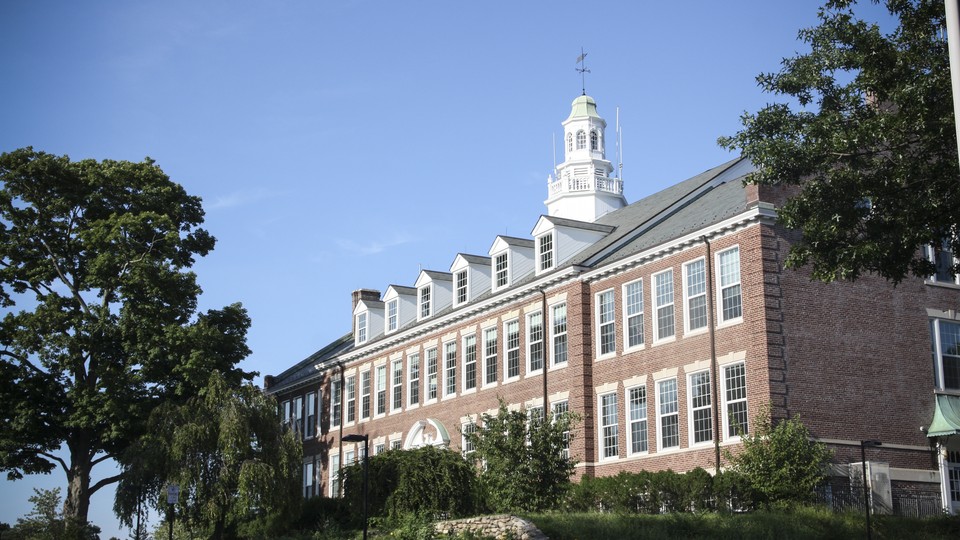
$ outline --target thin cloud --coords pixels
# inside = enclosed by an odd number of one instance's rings
[[[229,208],[248,205],[257,202],[282,195],[284,193],[261,189],[255,190],[243,190],[231,193],[223,196],[217,197],[206,208],[210,210]]]
[[[371,240],[365,243],[360,243],[350,239],[337,239],[336,243],[342,250],[362,255],[372,255],[380,253],[390,248],[412,242],[416,239],[405,233],[397,233],[391,239],[381,240]]]

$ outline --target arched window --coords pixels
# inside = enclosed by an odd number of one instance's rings
[[[581,130],[577,132],[577,139],[576,137],[577,146],[576,146],[578,150],[586,148],[586,136],[584,131]]]
[[[591,131],[590,136],[590,148],[593,152],[594,151],[598,150],[598,135],[596,131]]]
[[[568,132],[567,137],[567,151],[569,152],[573,150],[573,134]]]

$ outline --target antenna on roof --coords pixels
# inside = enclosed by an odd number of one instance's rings
[[[582,83],[582,95],[586,95],[585,90],[585,74],[591,71],[585,67],[585,57],[588,55],[583,50],[581,46],[581,54],[577,57],[576,63],[579,63],[581,67],[575,68],[581,75]]]

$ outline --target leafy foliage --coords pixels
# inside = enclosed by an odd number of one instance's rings
[[[120,478],[112,475],[91,485],[90,474],[96,464],[121,456],[144,431],[146,419],[157,404],[194,395],[215,369],[234,383],[253,377],[234,366],[249,353],[244,340],[250,321],[242,307],[235,305],[197,315],[195,311],[200,290],[190,266],[214,247],[214,238],[201,227],[203,212],[199,198],[189,195],[148,158],[142,162],[82,160],[78,162],[26,148],[0,155],[0,306],[9,311],[0,321],[0,423],[0,468],[13,480],[28,474],[50,472],[59,464],[69,480],[64,512],[68,519],[86,521],[90,495]],[[70,455],[66,460],[55,454],[63,446]]]
[[[944,19],[942,0],[886,0],[885,5],[899,25],[886,35],[877,24],[860,20],[854,12],[855,0],[829,0],[819,11],[819,26],[799,31],[799,39],[810,46],[809,52],[783,60],[780,72],[762,74],[757,79],[761,89],[784,99],[742,117],[743,129],[733,136],[720,138],[720,144],[730,149],[739,149],[759,167],[747,181],[768,186],[798,185],[796,193],[778,212],[783,225],[802,231],[802,239],[793,245],[787,263],[795,268],[811,263],[813,276],[819,280],[855,279],[864,273],[875,273],[896,283],[909,275],[930,276],[935,268],[919,251],[925,245],[941,246],[945,240],[955,253],[960,252],[960,186]]]
[[[471,515],[478,510],[476,478],[474,468],[459,454],[449,450],[429,446],[411,450],[392,450],[370,457],[368,464],[369,485],[368,502],[368,514],[372,516],[384,516],[397,523],[408,515],[426,516],[431,519],[443,514],[452,518]],[[353,515],[360,518],[362,505],[362,461],[344,469],[344,497]]]
[[[766,504],[797,503],[806,503],[815,500],[815,488],[824,480],[827,465],[833,454],[823,443],[812,440],[810,432],[797,417],[782,420],[773,425],[768,409],[761,409],[754,421],[755,428],[752,434],[742,436],[743,448],[741,452],[726,457],[731,461],[734,470],[745,477],[761,501]]]
[[[276,401],[251,384],[232,387],[223,376],[215,372],[198,396],[190,398],[182,405],[166,403],[157,408],[151,416],[148,432],[125,457],[124,463],[136,464],[119,484],[115,509],[120,516],[130,516],[137,492],[150,493],[158,511],[163,512],[166,506],[165,487],[170,482],[180,485],[181,500],[177,507],[178,520],[184,522],[190,534],[213,538],[260,537],[269,536],[271,524],[281,527],[295,518],[300,502],[300,469],[302,458],[302,447],[294,432],[281,426]]]
[[[580,419],[571,413],[530,418],[524,411],[510,411],[501,399],[497,416],[483,414],[481,425],[472,433],[464,434],[476,450],[469,455],[480,464],[480,483],[488,506],[495,511],[538,511],[553,508],[560,503],[570,485],[570,479],[576,461],[563,455],[563,450],[568,444],[573,426]]]
[[[82,523],[72,522],[65,519],[60,510],[60,489],[47,490],[34,488],[34,494],[27,500],[33,504],[33,510],[24,517],[18,518],[14,527],[1,533],[3,538],[11,540],[58,540],[65,537],[72,537],[93,540],[98,539],[99,528]]]

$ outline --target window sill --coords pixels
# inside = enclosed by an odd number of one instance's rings
[[[730,327],[735,326],[743,322],[743,317],[741,317],[720,322],[717,326],[717,329],[721,329]]]
[[[509,378],[504,380],[501,384],[504,385],[519,381],[521,377],[517,376],[515,377]]]
[[[644,350],[645,350],[646,346],[645,342],[640,344],[624,349],[623,354],[627,354],[637,352]]]
[[[486,390],[488,389],[497,387],[498,383],[496,382],[492,382],[494,383],[486,383],[481,386],[481,390]]]
[[[542,375],[543,373],[543,368],[532,371],[528,371],[524,376],[524,379]]]
[[[706,326],[704,327],[691,330],[684,329],[684,337],[691,337],[707,333],[708,328]]]
[[[447,401],[453,399],[457,397],[457,394],[450,394],[443,396],[441,399],[441,401]]]
[[[656,347],[662,345],[675,342],[676,340],[676,335],[674,335],[669,337],[658,340],[653,342],[652,347]]]
[[[613,353],[608,353],[596,356],[594,359],[595,362],[598,362],[610,359],[616,358],[616,352],[611,352]]]
[[[418,403],[414,404],[409,404],[406,409],[407,411],[411,411],[416,409],[420,407],[420,404]]]
[[[561,364],[556,364],[552,366],[548,369],[548,372],[552,372],[559,371],[565,369],[568,365],[569,362],[565,362]]]
[[[460,392],[460,395],[467,395],[476,393],[477,389],[475,388],[470,388]]]

